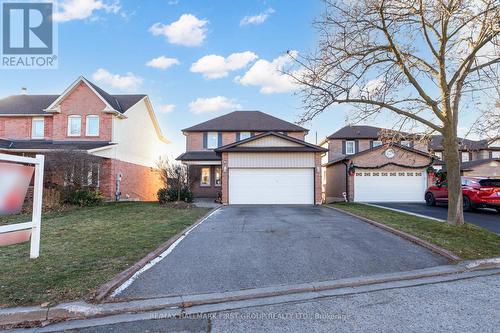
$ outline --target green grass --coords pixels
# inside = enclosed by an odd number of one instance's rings
[[[83,298],[116,275],[140,259],[177,233],[207,213],[208,209],[197,208],[182,210],[161,207],[155,203],[114,203],[92,208],[84,208],[65,212],[45,214],[42,219],[41,254],[37,260],[29,259],[29,243],[14,245],[0,248],[0,307],[39,304],[45,302],[55,303]],[[10,223],[16,220],[22,222],[29,221],[29,216],[17,216],[13,218],[0,218],[0,224]]]
[[[336,203],[331,206],[372,220],[387,225],[415,236],[453,252],[463,259],[473,259],[495,257],[500,256],[500,236],[479,227],[469,224],[459,227],[451,226],[445,223],[385,209],[362,204],[352,203]]]

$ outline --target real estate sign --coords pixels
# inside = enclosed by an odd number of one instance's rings
[[[26,194],[34,172],[34,167],[25,165],[8,163],[0,163],[0,215],[16,214],[21,211]]]

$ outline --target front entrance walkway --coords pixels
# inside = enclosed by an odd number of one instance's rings
[[[195,229],[163,260],[140,276],[117,297],[132,298],[146,298],[172,295],[217,292],[278,285],[328,280],[418,269],[446,264],[446,259],[414,244],[354,218],[324,207],[312,206],[226,206],[219,210]]]

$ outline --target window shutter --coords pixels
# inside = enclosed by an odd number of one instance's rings
[[[355,153],[358,153],[359,151],[359,142],[357,139],[355,142]]]
[[[207,149],[207,134],[205,131],[203,134],[203,148],[206,149]]]
[[[240,132],[237,132],[236,135],[236,141],[240,141]]]
[[[414,140],[410,141],[410,148],[412,148],[413,150],[414,146],[414,141],[412,141]]]
[[[370,140],[370,149],[374,147],[374,141],[372,140]]]
[[[218,147],[221,147],[222,145],[222,132],[218,132]]]
[[[472,161],[473,159],[472,152],[469,152],[469,161]]]
[[[346,153],[346,142],[344,139],[342,142],[342,154],[345,155]]]
[[[251,137],[255,136],[255,133],[253,132],[251,132]]]

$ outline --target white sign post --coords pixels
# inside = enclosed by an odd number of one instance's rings
[[[42,209],[43,187],[44,161],[44,155],[38,155],[34,158],[17,156],[16,155],[0,154],[0,161],[4,161],[11,162],[34,165],[35,166],[34,179],[33,207],[32,212],[32,221],[28,222],[8,225],[4,226],[0,226],[0,236],[10,233],[22,231],[31,231],[30,259],[39,257],[40,247],[41,217]]]

